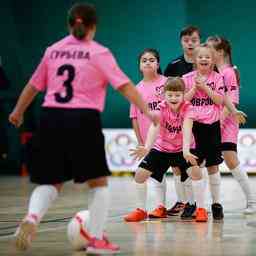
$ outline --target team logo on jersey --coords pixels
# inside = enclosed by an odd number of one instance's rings
[[[159,85],[161,86],[157,86],[155,89],[156,93],[155,92],[155,96],[163,98],[164,96],[164,85]]]
[[[216,89],[216,84],[213,82],[209,82],[211,83],[207,83],[207,86],[211,87],[213,91],[214,90]]]

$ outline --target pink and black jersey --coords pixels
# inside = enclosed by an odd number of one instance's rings
[[[179,112],[173,112],[165,100],[159,104],[160,112],[159,111],[160,119],[160,130],[157,136],[156,141],[153,147],[154,148],[162,152],[175,153],[182,151],[183,143],[182,125],[185,118],[188,117],[194,119],[194,109],[190,102],[186,102],[182,103],[181,107]],[[194,139],[192,136],[191,148],[195,147]]]
[[[239,86],[234,69],[233,67],[229,66],[225,66],[224,68],[220,70],[220,74],[223,76],[224,82],[226,89],[226,93],[234,104],[239,104]],[[222,143],[232,143],[237,144],[238,133],[239,131],[239,126],[235,119],[236,118],[232,115],[228,115],[225,119],[221,118],[222,122],[221,123],[221,137]]]
[[[115,89],[129,82],[128,77],[121,71],[109,49],[106,48],[94,41],[87,41],[77,40],[74,36],[70,35],[47,48],[45,53],[41,62],[32,76],[29,82],[32,85],[38,90],[42,91],[46,90],[43,106],[57,108],[84,108],[95,109],[102,112],[104,108],[107,84],[111,83]]]
[[[163,91],[164,85],[167,79],[167,77],[160,75],[159,75],[158,79],[154,81],[147,82],[143,81],[143,80],[138,83],[136,87],[140,94],[144,100],[148,105],[149,109],[153,111],[157,111],[159,110],[159,106],[158,105],[163,99]],[[147,134],[149,128],[151,123],[149,119],[145,116],[145,114],[138,109],[134,104],[131,104],[130,111],[130,118],[132,119],[136,118],[138,122],[139,126],[139,129],[140,133],[143,143],[145,143]]]
[[[226,88],[226,95],[228,95],[231,99],[234,104],[239,104],[239,98],[240,90],[235,71],[233,67],[231,66],[225,66],[225,67],[219,70],[220,74],[222,75],[224,80],[224,84]]]
[[[203,91],[198,89],[195,93],[191,101],[192,104],[197,117],[196,120],[197,121],[201,123],[207,124],[211,124],[219,120],[220,118],[220,114],[222,107],[222,105],[218,105],[214,103],[210,97]],[[207,86],[208,86],[216,93],[222,96],[224,96],[225,93],[225,89],[222,75],[214,71],[212,71],[209,75],[206,82]],[[186,89],[186,91],[189,91],[195,84],[195,79],[197,75],[197,71],[194,71],[187,74],[186,74],[182,77],[185,83]]]

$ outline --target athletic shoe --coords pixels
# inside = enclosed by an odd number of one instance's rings
[[[33,223],[26,220],[24,220],[20,225],[17,230],[14,236],[15,236],[15,242],[17,249],[21,250],[25,250],[29,248],[31,245],[32,240],[35,238],[36,231],[37,227],[36,224]]]
[[[119,246],[115,244],[110,242],[106,237],[107,236],[103,236],[103,238],[101,241],[100,239],[92,238],[88,245],[87,250],[86,248],[86,253],[95,254],[112,254],[119,253],[120,248],[119,247]]]
[[[212,204],[212,214],[214,219],[217,220],[222,220],[224,218],[223,209],[222,205],[219,203],[216,203]]]
[[[151,218],[166,218],[167,216],[167,210],[163,205],[159,205],[157,208],[152,211],[153,212],[148,213],[148,217]]]
[[[124,218],[125,221],[130,222],[137,222],[142,221],[146,219],[147,219],[147,212],[142,209],[138,208],[137,209],[130,213],[126,216]]]
[[[185,204],[181,202],[176,202],[174,206],[171,208],[167,210],[167,215],[170,216],[176,216],[178,215],[184,210]]]
[[[192,204],[192,205],[188,203],[185,206],[183,213],[181,215],[181,219],[182,219],[186,220],[185,219],[189,220],[191,219],[192,221],[195,211],[196,213],[196,204]]]
[[[205,208],[197,208],[196,211],[196,222],[207,222],[208,218],[208,214]]]

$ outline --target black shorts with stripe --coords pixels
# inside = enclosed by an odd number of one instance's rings
[[[198,153],[200,158],[202,158],[206,160],[206,162],[205,166],[207,167],[221,164],[223,161],[221,149],[221,136],[220,123],[219,121],[215,122],[212,124],[208,124],[200,123],[195,121],[193,124],[193,134],[195,138],[196,145],[196,149]]]
[[[47,108],[43,107],[42,109],[39,127],[32,140],[29,148],[28,159],[28,167],[31,181],[38,184],[53,184],[60,183],[71,180],[78,183],[82,183],[88,180],[110,175],[106,160],[104,144],[104,136],[102,132],[100,114],[98,111],[90,109],[74,109],[52,108]]]
[[[181,181],[184,182],[187,178],[188,176],[186,171],[192,165],[189,163],[187,163],[183,156],[183,153],[181,152],[174,153],[162,152],[158,150],[153,148],[154,149],[151,149],[147,156],[143,159],[139,165],[139,167],[140,167],[149,171],[153,174],[150,176],[160,182],[162,182],[163,177],[169,168],[170,167],[179,167],[179,168],[181,172]],[[191,148],[191,153],[197,156],[198,155],[196,151],[192,149]],[[198,161],[199,165],[202,161],[202,159],[199,159]]]

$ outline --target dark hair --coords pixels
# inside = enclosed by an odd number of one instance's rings
[[[159,67],[157,71],[158,74],[162,74],[162,72],[160,66],[160,55],[158,51],[156,49],[152,48],[147,48],[143,50],[144,51],[140,53],[138,58],[138,62],[140,66],[140,60],[142,56],[146,53],[151,53],[156,58],[159,65]]]
[[[222,37],[215,35],[216,36],[211,36],[207,38],[206,42],[211,42],[212,44],[212,45],[216,51],[223,50],[224,54],[224,57],[227,57],[228,59],[229,64],[233,67],[234,71],[235,72],[238,85],[240,84],[240,74],[237,68],[237,67],[234,66],[232,60],[232,49],[231,45],[229,41],[223,37]]]
[[[182,29],[180,33],[180,39],[184,36],[189,35],[187,36],[191,36],[194,32],[198,33],[199,37],[201,36],[200,31],[200,29],[198,27],[190,25],[191,26],[188,26]]]
[[[185,90],[185,84],[182,78],[178,77],[168,77],[168,78],[165,83],[164,86],[164,92],[169,91],[179,91],[184,92]]]
[[[69,11],[68,14],[68,23],[71,28],[72,28],[72,32],[73,36],[77,38],[78,40],[82,40],[87,34],[89,29],[90,29],[95,25],[97,24],[97,19],[96,10],[94,6],[90,4],[84,3],[78,3],[74,5],[73,5]]]

